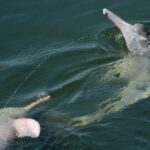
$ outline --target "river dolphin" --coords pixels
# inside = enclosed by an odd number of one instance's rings
[[[141,100],[145,99],[150,97],[150,42],[150,32],[141,24],[136,24],[132,25],[128,23],[122,19],[117,15],[111,11],[105,8],[103,10],[104,17],[105,16],[110,20],[119,28],[122,33],[126,43],[128,49],[129,49],[130,53],[119,60],[116,61],[110,64],[110,65],[107,72],[102,76],[101,80],[101,84],[104,84],[113,81],[118,81],[114,83],[120,83],[124,82],[124,83],[120,89],[113,94],[116,96],[113,96],[103,102],[100,103],[96,111],[92,113],[74,118],[72,122],[74,126],[78,127],[79,126],[84,126],[96,121],[100,121],[106,116],[113,113],[119,112]]]
[[[34,107],[41,103],[46,102],[50,97],[49,95],[45,95],[45,96],[40,97],[35,101],[26,106],[22,107],[8,107],[0,109],[0,150],[4,150],[9,144],[9,143],[14,142],[12,141],[17,138],[28,137],[26,136],[30,137],[35,138],[39,136],[40,132],[40,124],[35,120],[30,118],[26,118],[26,113]]]

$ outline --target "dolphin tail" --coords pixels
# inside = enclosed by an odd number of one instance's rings
[[[40,104],[41,103],[48,101],[50,99],[50,95],[46,95],[42,96],[37,99],[33,102],[24,107],[25,110],[28,111],[32,109],[34,107]]]

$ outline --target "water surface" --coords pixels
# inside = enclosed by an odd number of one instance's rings
[[[147,99],[135,104],[120,112],[114,113],[107,115],[103,119],[99,119],[101,115],[98,110],[100,105],[105,102],[115,100],[126,83],[121,81],[105,82],[101,80],[113,63],[121,59],[126,54],[127,50],[122,36],[116,27],[102,15],[102,9],[105,7],[110,9],[117,13],[131,23],[140,22],[150,25],[150,15],[149,10],[150,2],[145,0],[128,0],[124,1],[112,0],[108,1],[102,0],[65,0],[61,1],[55,0],[5,0],[1,0],[0,7],[0,87],[0,94],[1,98],[0,103],[0,107],[9,106],[21,106],[30,102],[39,95],[46,93],[50,94],[52,97],[51,101],[31,111],[28,115],[40,121],[42,129],[39,139],[30,139],[26,138],[17,140],[14,146],[7,149],[24,150],[28,149],[35,150],[109,150],[107,149],[116,150],[148,150],[150,146],[149,142],[150,138],[150,134],[149,130],[150,124],[149,100]],[[72,120],[79,117],[88,116],[96,113],[96,118],[89,124],[78,126]]]

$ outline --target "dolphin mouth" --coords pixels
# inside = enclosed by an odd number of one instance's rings
[[[103,15],[106,16],[107,16],[108,12],[107,14],[108,11],[105,7],[103,10]]]
[[[128,30],[129,29],[130,29],[132,25],[128,23],[121,18],[117,15],[111,11],[105,8],[103,10],[103,15],[105,16],[111,21],[120,29],[123,34],[126,34]]]

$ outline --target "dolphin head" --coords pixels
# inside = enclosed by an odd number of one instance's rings
[[[109,10],[104,8],[103,10],[103,14],[117,26],[120,30],[122,32],[123,36],[125,39],[126,44],[129,50],[130,51],[134,54],[140,55],[144,55],[150,52],[149,42],[150,40],[150,32],[145,28],[143,24],[138,24],[140,23],[134,24],[132,25],[128,23],[122,19],[114,13],[113,12]]]

